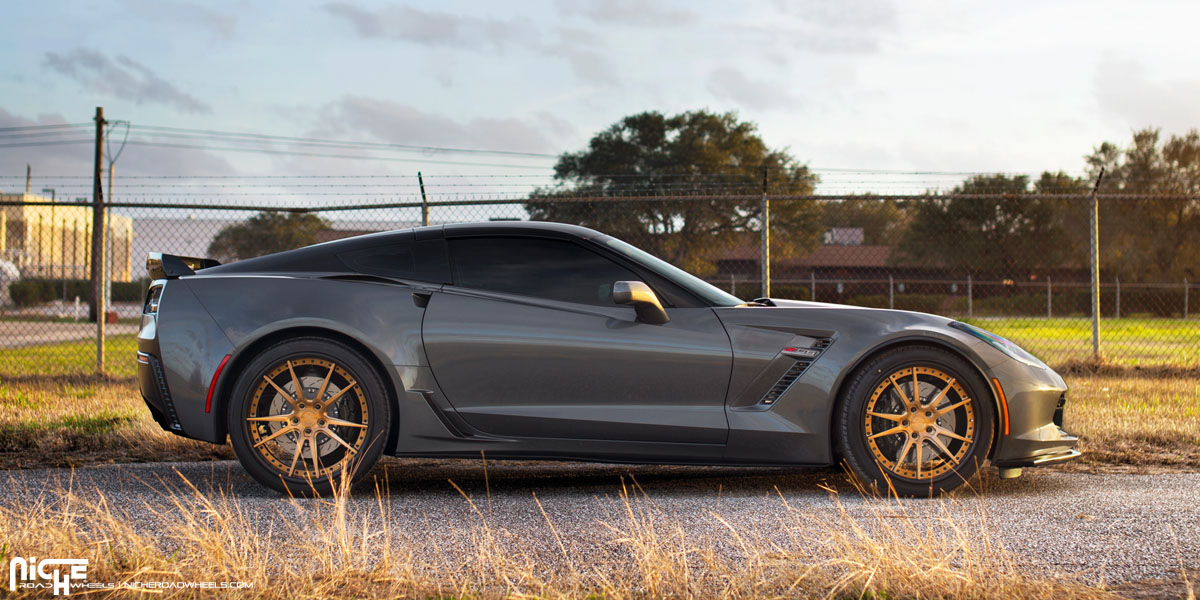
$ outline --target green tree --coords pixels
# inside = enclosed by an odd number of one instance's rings
[[[653,111],[629,116],[593,136],[585,150],[561,155],[555,167],[555,187],[535,191],[525,205],[532,219],[579,224],[628,240],[671,262],[701,275],[713,272],[712,253],[746,240],[747,234],[761,230],[760,198],[765,167],[769,194],[810,195],[818,178],[784,151],[768,148],[751,122],[739,121],[734,113],[715,114],[702,110],[669,116]],[[812,201],[775,201],[771,205],[772,252],[778,256],[815,247],[821,233],[820,208]],[[563,199],[578,198],[619,197],[623,199],[570,201]]]
[[[1063,266],[1074,256],[1074,247],[1064,225],[1065,200],[1030,196],[1029,176],[997,174],[972,176],[945,196],[932,196],[914,207],[911,225],[903,233],[899,246],[900,256],[926,266],[942,266],[950,269],[997,273],[1028,274],[1038,269]],[[1077,193],[1080,184],[1065,174],[1046,172],[1038,179],[1034,190],[1041,194]],[[997,198],[974,198],[961,195],[1002,194]]]
[[[1194,129],[1183,135],[1172,135],[1163,143],[1159,129],[1149,128],[1134,132],[1131,144],[1126,149],[1105,141],[1086,158],[1093,179],[1102,166],[1106,171],[1100,192],[1149,195],[1143,198],[1111,198],[1102,200],[1100,210],[1102,266],[1120,274],[1123,280],[1134,281],[1176,280],[1183,277],[1196,278],[1200,255],[1200,194],[1200,132]]]
[[[233,260],[245,259],[310,245],[316,242],[317,232],[330,226],[326,220],[314,214],[271,211],[263,211],[242,222],[226,226],[219,231],[208,247],[208,255],[223,262]]]

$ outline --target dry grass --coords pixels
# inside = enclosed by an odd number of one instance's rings
[[[88,558],[90,582],[201,581],[247,582],[254,598],[385,597],[468,598],[799,598],[1116,598],[1109,592],[1054,573],[1031,574],[1012,556],[989,540],[983,512],[956,521],[947,516],[963,507],[943,505],[940,516],[908,519],[903,504],[874,499],[872,516],[856,519],[843,510],[832,519],[787,507],[777,526],[790,535],[783,545],[725,520],[717,511],[704,515],[729,533],[722,539],[695,539],[634,486],[611,498],[597,500],[597,527],[608,534],[597,542],[556,539],[557,557],[540,556],[491,523],[486,506],[476,507],[469,528],[474,551],[445,561],[425,549],[438,540],[419,540],[419,528],[389,529],[390,518],[351,518],[345,499],[292,501],[292,519],[280,521],[267,532],[231,498],[182,486],[172,497],[173,508],[153,514],[154,530],[169,532],[165,538],[148,532],[147,522],[134,527],[123,508],[84,489],[23,490],[0,501],[0,536],[6,543],[0,565],[13,555]],[[377,493],[375,500],[379,516],[389,513],[390,499]],[[192,597],[196,590],[165,590],[164,597]],[[580,561],[576,556],[607,556],[605,561]],[[142,591],[118,590],[117,596],[144,595]],[[579,548],[580,544],[598,544],[598,549]]]
[[[1200,469],[1200,378],[1162,378],[1096,376],[1069,376],[1070,390],[1064,427],[1081,437],[1081,448],[1085,453],[1083,465],[1149,470],[1164,468],[1192,470]]]
[[[188,440],[163,431],[151,420],[133,381],[83,377],[67,378],[41,378],[0,381],[0,468],[58,467],[111,462],[131,462],[233,458],[230,449]],[[1101,375],[1072,375],[1067,378],[1071,387],[1065,427],[1080,436],[1085,456],[1082,468],[1142,470],[1169,469],[1200,470],[1200,378],[1186,377],[1162,378]]]
[[[163,431],[151,418],[134,383],[130,381],[78,377],[47,377],[0,381],[0,468],[34,468],[72,466],[97,463],[190,460],[208,460],[232,457],[232,452],[226,448],[185,439]]]

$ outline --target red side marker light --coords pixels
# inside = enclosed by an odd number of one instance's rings
[[[788,347],[784,349],[783,348],[783,352],[797,352],[798,350],[797,348],[793,347]]]
[[[207,393],[205,411],[207,414],[211,409],[211,403],[214,391],[219,378],[231,355],[226,355],[217,368],[213,376]]]

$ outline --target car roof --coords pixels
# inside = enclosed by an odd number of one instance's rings
[[[548,237],[589,239],[604,235],[599,232],[580,226],[559,223],[527,221],[491,221],[474,223],[458,223],[380,232],[339,239],[291,250],[238,261],[201,270],[203,275],[281,271],[315,271],[338,270],[342,264],[334,257],[344,252],[368,248],[423,240],[494,235],[535,235]]]

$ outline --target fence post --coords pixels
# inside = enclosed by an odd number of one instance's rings
[[[429,219],[429,206],[427,201],[425,189],[421,172],[418,170],[418,181],[420,190],[422,205],[421,209],[422,221],[422,226],[427,226],[430,224]]]
[[[1119,319],[1121,311],[1120,310],[1120,302],[1121,290],[1119,276],[1115,276],[1115,318]]]
[[[1097,192],[1105,172],[1102,166],[1089,197],[1089,253],[1091,277],[1090,283],[1092,298],[1091,308],[1093,360],[1100,361],[1099,336],[1100,285],[1099,276],[1099,258],[1098,203]]]
[[[767,192],[767,184],[768,170],[764,164],[763,168],[761,210],[762,217],[761,250],[762,298],[770,297],[770,207]]]
[[[96,320],[96,362],[95,369],[98,374],[104,374],[104,365],[105,314],[103,279],[105,272],[104,263],[105,245],[104,241],[105,229],[105,215],[101,182],[102,158],[105,120],[103,107],[97,107],[95,116],[96,132],[93,177],[93,213],[91,237],[91,283],[93,298],[92,306]]]
[[[815,272],[810,271],[810,301],[816,301],[815,284]]]
[[[1052,318],[1052,278],[1048,275],[1046,279],[1047,285],[1047,317],[1048,319]]]
[[[893,275],[889,273],[888,277],[889,285],[888,302],[889,300],[889,309],[894,309],[894,282]]]
[[[1184,286],[1184,299],[1183,318],[1186,319],[1188,318],[1189,308],[1189,284],[1187,278],[1184,278],[1183,282]]]
[[[972,277],[968,272],[967,279],[967,288],[968,314],[968,318],[973,318],[973,300]]]
[[[730,294],[736,297],[736,275],[731,273],[730,276]]]

